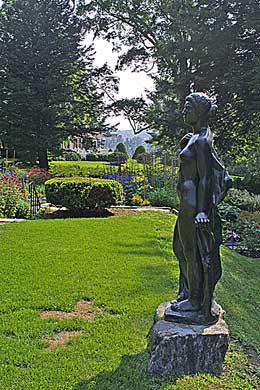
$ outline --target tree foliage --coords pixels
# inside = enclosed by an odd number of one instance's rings
[[[120,143],[117,144],[115,150],[115,152],[121,153],[125,155],[128,159],[128,154],[125,144],[120,142]]]
[[[144,146],[143,145],[139,145],[135,150],[135,151],[132,157],[134,159],[138,159],[139,156],[145,154],[146,152],[146,150]]]
[[[5,0],[1,8],[0,27],[0,69],[0,139],[8,147],[14,147],[21,159],[30,159],[33,163],[38,159],[42,167],[48,166],[47,151],[55,152],[61,141],[71,134],[90,131],[103,126],[105,117],[103,104],[102,85],[100,85],[100,77],[102,73],[107,78],[106,82],[111,88],[113,78],[107,66],[97,70],[93,66],[93,50],[82,46],[81,42],[85,35],[85,29],[80,18],[73,11],[68,1],[62,0]]]
[[[200,1],[190,0],[106,0],[108,1],[93,0],[80,8],[85,17],[85,22],[89,29],[94,30],[95,34],[113,42],[116,49],[125,45],[129,49],[119,58],[118,69],[131,66],[133,70],[150,70],[155,64],[158,70],[153,75],[156,91],[150,94],[150,104],[144,103],[142,109],[139,109],[141,123],[145,122],[155,131],[155,139],[165,147],[173,147],[180,136],[185,131],[181,116],[181,109],[185,96],[192,91],[204,91],[217,100],[219,111],[215,128],[217,144],[221,152],[226,153],[229,158],[237,158],[245,155],[252,146],[259,142],[259,133],[256,129],[259,121],[259,112],[260,44],[260,13],[259,0],[250,0],[246,2],[225,0]]]

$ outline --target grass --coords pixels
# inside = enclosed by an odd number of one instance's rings
[[[50,163],[50,170],[53,175],[57,177],[62,177],[85,176],[98,176],[98,177],[102,176],[106,173],[110,173],[117,172],[118,168],[117,166],[111,166],[108,162],[88,161],[54,161]]]
[[[50,170],[54,176],[59,177],[85,176],[95,176],[102,177],[105,173],[110,174],[118,172],[118,165],[112,165],[108,162],[102,161],[51,161],[50,164]],[[134,159],[129,159],[126,163],[121,165],[122,170],[128,173],[143,174],[144,168],[143,164],[137,163]]]
[[[176,295],[178,283],[178,265],[171,252],[171,237],[175,216],[155,212],[103,219],[75,219],[36,221],[0,226],[1,247],[0,260],[1,285],[0,290],[0,389],[42,390],[152,390],[257,389],[257,379],[251,369],[243,352],[232,344],[226,359],[225,374],[219,378],[208,375],[174,378],[170,381],[150,378],[146,372],[148,357],[146,350],[148,333],[153,321],[153,313],[160,302],[171,299]],[[260,329],[259,316],[260,294],[257,284],[260,267],[259,261],[247,259],[223,248],[224,275],[217,289],[217,298],[227,312],[227,319],[232,335],[260,350]],[[104,311],[97,314],[95,320],[88,322],[78,318],[68,320],[40,319],[41,312],[46,309],[72,311],[81,298],[87,298]],[[71,340],[66,348],[60,348],[53,352],[44,350],[49,345],[43,338],[64,330],[84,330],[81,337]]]

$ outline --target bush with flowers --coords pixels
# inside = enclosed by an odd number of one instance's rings
[[[241,208],[245,208],[245,204],[248,208],[252,209],[253,202],[247,202],[242,198],[237,201],[236,206],[234,203],[234,199],[228,196],[227,199],[218,206],[218,210],[223,224],[223,242],[237,251],[252,257],[260,257],[260,211],[246,211]]]
[[[24,202],[25,202],[25,196],[24,191],[19,180],[15,177],[11,175],[2,175],[0,179],[0,216],[6,218],[12,218],[16,217],[20,209],[20,218],[21,216],[21,207],[25,211],[21,217],[26,217],[28,213],[29,205],[26,209]]]
[[[45,181],[46,181],[52,178],[52,174],[46,169],[44,168],[40,168],[34,167],[29,171],[27,176],[29,181],[36,185],[39,185],[45,183]]]
[[[133,194],[132,200],[132,204],[136,206],[149,206],[150,204],[150,203],[147,199],[143,199],[140,195],[136,194],[134,196]]]
[[[129,173],[121,172],[115,173],[117,172],[110,174],[106,174],[104,175],[104,179],[109,180],[114,180],[122,184],[123,188],[124,199],[124,203],[127,205],[132,205],[132,199],[138,188],[138,184],[135,179],[135,175]]]

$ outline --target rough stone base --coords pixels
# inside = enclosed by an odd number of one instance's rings
[[[169,302],[165,302],[159,306],[156,313],[155,322],[150,332],[149,339],[149,345],[150,359],[148,371],[152,375],[159,375],[164,376],[180,374],[191,375],[199,373],[208,373],[218,375],[222,374],[222,367],[225,355],[228,345],[229,333],[228,328],[223,318],[224,314],[222,310],[218,322],[212,325],[191,325],[165,321],[163,315],[167,306],[169,306]]]

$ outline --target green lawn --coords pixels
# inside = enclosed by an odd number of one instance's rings
[[[59,177],[87,176],[91,175],[98,176],[102,176],[107,173],[117,172],[118,168],[117,166],[110,166],[109,162],[87,161],[54,161],[50,163],[50,170],[54,176]]]
[[[152,324],[154,311],[160,302],[171,299],[176,295],[178,283],[178,265],[171,252],[171,237],[175,217],[158,212],[150,213],[145,212],[128,216],[109,218],[30,221],[0,226],[1,243],[0,326],[0,389],[39,390],[154,390],[257,389],[257,380],[247,363],[247,357],[232,344],[226,360],[224,377],[201,375],[194,377],[182,377],[169,382],[151,378],[146,374],[147,360],[147,335]],[[227,312],[227,319],[232,335],[260,350],[260,323],[259,318],[260,292],[259,285],[260,260],[250,260],[223,248],[224,275],[217,289],[217,299]],[[40,318],[41,312],[46,309],[71,311],[82,297],[87,299],[103,309],[92,322],[77,318],[66,320]],[[49,344],[43,338],[63,330],[83,330],[83,335],[70,341],[66,348],[60,348],[53,352],[45,349]]]

